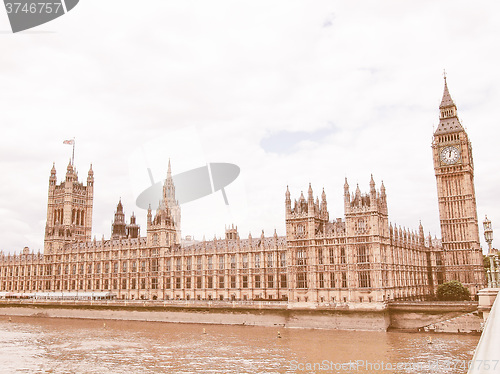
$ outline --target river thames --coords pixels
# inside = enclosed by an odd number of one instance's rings
[[[0,321],[0,353],[1,373],[290,373],[294,372],[307,373],[467,373],[466,366],[473,354],[480,336],[442,334],[291,329],[257,327],[122,321],[12,317],[1,316]]]

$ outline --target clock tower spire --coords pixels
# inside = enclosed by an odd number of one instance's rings
[[[440,134],[454,132],[464,130],[457,116],[457,108],[451,97],[447,84],[446,75],[444,78],[444,90],[442,99],[439,107],[440,111],[440,122],[438,127],[435,133]]]
[[[445,75],[443,96],[439,107],[440,111],[439,125],[434,133],[432,145],[435,172],[437,185],[440,221],[444,256],[445,281],[457,280],[466,286],[473,295],[484,286],[485,282],[479,236],[476,202],[473,177],[474,173],[471,144],[465,130],[462,126],[457,115],[457,108],[450,95]]]

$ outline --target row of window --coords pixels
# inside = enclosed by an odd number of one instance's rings
[[[50,266],[50,265],[40,266],[40,275],[52,276],[53,275],[84,275],[84,270],[87,270],[86,275],[97,274],[119,273],[119,262],[104,262],[103,264],[99,263],[78,264]],[[130,272],[134,273],[151,271],[152,273],[162,270],[158,259],[153,259],[149,261],[134,261],[128,262],[124,260],[121,264],[121,272],[124,273]],[[30,267],[25,268],[21,266],[0,269],[0,277],[27,276],[37,276],[37,268],[35,265],[32,272]],[[366,252],[366,247],[359,247],[359,262],[368,263],[368,255]],[[297,265],[307,265],[307,261],[304,257],[305,251],[297,250]],[[183,271],[181,258],[177,258],[175,262],[175,271]],[[186,264],[186,271],[194,270],[189,257]],[[173,271],[170,259],[166,262],[166,271]],[[231,269],[236,269],[236,263],[231,263]],[[224,269],[223,262],[219,263],[219,269]],[[407,275],[410,277],[415,276],[413,272]],[[202,266],[197,266],[197,270],[202,270]],[[209,266],[208,269],[212,270],[214,266]],[[243,266],[244,269],[249,266]]]
[[[254,262],[253,264],[255,268],[260,268],[263,262],[260,261],[263,260],[260,253],[256,253],[254,256]],[[267,253],[266,267],[274,267],[274,253]],[[218,261],[217,268],[221,270],[225,269],[225,255],[218,255]],[[241,257],[242,268],[249,268],[249,254],[243,254]],[[236,254],[229,255],[229,263],[231,269],[236,269],[237,265]],[[286,252],[279,253],[279,267],[286,267]],[[214,256],[207,256],[207,269],[210,270],[214,269]],[[192,270],[193,268],[192,257],[185,257],[186,270]],[[196,256],[196,269],[201,271],[203,267],[202,256]],[[182,258],[178,257],[175,261],[177,271],[182,270]],[[170,259],[166,261],[167,271],[170,271]]]
[[[298,249],[296,252],[296,265],[307,265],[307,249]],[[340,263],[343,264],[347,263],[345,247],[340,247]],[[335,249],[330,247],[329,252],[329,264],[335,264]],[[319,248],[317,251],[318,264],[322,265],[324,262],[323,249]]]
[[[101,289],[108,290],[112,284],[112,289],[118,289],[119,284],[125,291],[130,285],[130,289],[146,289],[147,285],[147,278],[136,279],[134,278],[129,281],[127,279],[99,280],[60,281],[58,280],[53,283],[55,290],[61,290],[61,286],[66,290],[84,290],[85,284],[88,289]],[[203,288],[203,277],[199,276],[193,280],[191,276],[184,278],[184,284],[181,283],[181,277],[175,277],[173,280],[169,277],[165,278],[164,285],[166,289],[174,288],[179,289],[183,288],[190,289],[194,286],[199,289]],[[255,275],[253,288],[265,288],[267,282],[267,288],[273,288],[278,285],[275,279],[274,275],[263,276]],[[205,288],[211,289],[215,288],[226,289],[226,280],[224,276],[213,277],[209,275],[206,279]],[[52,281],[46,281],[38,281],[26,282],[26,289],[43,290],[51,290]],[[19,285],[20,290],[24,289],[25,282],[3,282],[3,289],[12,289],[17,290]],[[241,288],[251,288],[249,276],[241,276]],[[279,277],[280,288],[287,288],[287,276],[283,274]],[[229,288],[237,288],[237,277],[232,275],[229,279]],[[158,278],[152,277],[150,287],[152,289],[158,289]]]
[[[356,257],[355,261],[358,263],[370,263],[369,246],[364,244],[363,244],[356,246]],[[296,265],[307,265],[307,249],[298,249],[296,253]],[[317,248],[317,260],[319,265],[325,264],[325,259],[324,252],[323,248]],[[336,252],[336,248],[330,248],[327,254],[328,254],[329,264],[335,264]],[[347,260],[345,247],[340,247],[340,252],[339,263],[343,264],[347,263]],[[412,259],[411,263],[418,263],[420,259],[422,261],[424,260],[415,253],[410,253],[408,254]],[[397,250],[394,254],[394,262],[399,264],[401,256]],[[382,252],[382,262],[386,262],[385,259],[385,252]]]
[[[52,266],[50,265],[40,266],[40,275],[52,275],[52,271],[54,268],[54,275],[69,274],[71,268],[71,274],[77,274],[77,270],[80,275],[84,274],[85,264],[73,264],[72,266],[68,265],[62,266],[63,265]],[[87,264],[87,274],[93,274],[93,269],[97,275],[102,272],[105,273],[109,273],[111,269],[113,273],[118,273],[119,269],[119,262],[114,262],[112,264],[106,261],[103,266],[99,263],[92,264],[92,263]],[[153,273],[160,270],[159,262],[158,259],[153,259],[149,265],[149,261],[143,261],[137,262],[132,260],[130,268],[132,272],[137,272],[139,268],[141,272],[147,272],[149,267]],[[17,266],[13,267],[0,269],[0,276],[25,276],[25,268]],[[37,276],[37,267],[34,265],[32,273],[30,267],[27,268],[26,275],[29,276]],[[128,263],[124,261],[122,264],[122,272],[127,272],[129,268]]]
[[[253,288],[265,288],[267,282],[267,288],[273,288],[278,286],[281,288],[286,288],[288,287],[286,274],[282,274],[279,279],[279,286],[274,275],[267,275],[267,277],[258,275],[254,275],[253,284]],[[194,284],[197,289],[203,288],[203,277],[199,276],[195,278],[195,285],[192,281],[192,277],[188,277],[184,278],[184,284],[182,284],[182,277],[175,277],[171,284],[171,278],[165,278],[165,288],[168,289],[172,288],[179,289],[183,288],[187,289],[191,289]],[[205,288],[211,289],[215,288],[224,289],[226,288],[226,278],[223,276],[214,277],[210,276],[205,278],[206,280]],[[241,278],[241,288],[252,288],[251,277],[244,274]],[[229,288],[237,288],[237,276],[229,276]]]
[[[87,289],[110,289],[111,281],[115,290],[120,285],[121,289],[146,289],[148,278],[140,278],[122,279],[67,280],[59,281],[44,280],[32,281],[5,281],[1,284],[4,290],[50,290],[52,285],[59,291],[62,284],[64,289],[77,290],[77,284],[82,291],[85,285]],[[168,289],[173,288],[177,289],[206,288],[210,289],[217,288],[221,289],[230,288],[237,288],[237,276],[209,276],[205,277],[199,276],[192,277],[164,277],[164,287]],[[277,277],[272,274],[266,275],[240,275],[240,288],[288,288],[287,274],[281,274]],[[340,276],[338,285],[342,288],[348,288],[347,272],[334,273],[329,271],[328,273],[318,273],[317,284],[319,288],[337,288],[336,281],[336,276]],[[358,287],[371,289],[372,285],[370,271],[358,271]],[[298,272],[296,277],[297,283],[297,288],[301,289],[309,287],[307,272]],[[395,280],[395,287],[411,286],[410,282],[417,286],[416,279],[402,279],[400,274]],[[151,277],[150,289],[158,289],[158,278]],[[387,274],[382,273],[382,283],[387,284]],[[471,274],[466,274],[464,281],[468,281],[472,278]]]
[[[344,288],[348,288],[347,279],[347,272],[336,273],[331,272],[327,273],[318,273],[318,288],[336,288],[335,279],[336,281],[336,274],[340,274],[340,287]],[[408,277],[403,274],[398,274],[394,279],[396,287],[418,285],[417,276],[414,274]],[[358,271],[359,287],[371,287],[371,281],[369,271]],[[297,275],[297,288],[308,288],[307,273],[300,271]],[[265,275],[254,275],[254,288],[260,288],[265,286]],[[3,281],[3,290],[10,289],[13,284],[16,290],[18,281],[11,281],[7,282]],[[267,288],[274,288],[274,275],[267,274]],[[242,279],[242,287],[247,288],[250,277],[243,274]],[[211,275],[207,278],[207,288],[213,288],[214,281]],[[218,276],[219,288],[225,288],[224,281],[224,276]],[[196,288],[202,288],[201,284],[202,280],[201,275],[196,277]],[[191,288],[191,277],[185,277],[185,288]],[[386,272],[382,272],[382,286],[387,285],[387,276]],[[280,275],[283,289],[286,285],[286,274]],[[235,288],[236,276],[231,276],[231,288]],[[166,288],[170,288],[170,278],[165,278]],[[127,279],[122,279],[122,288],[126,289]],[[131,287],[135,288],[136,279],[131,279]],[[37,281],[32,281],[33,288],[36,288]],[[176,282],[180,282],[181,277],[176,277]],[[421,281],[426,281],[425,277],[421,277]],[[467,274],[466,279],[470,279],[470,274]],[[24,282],[21,281],[18,283],[23,286]],[[30,281],[26,281],[26,285],[30,285]],[[78,280],[75,282],[83,282],[83,280]],[[39,288],[42,281],[39,281]],[[174,288],[181,288],[179,285]],[[5,287],[9,284],[9,288]]]
[[[318,273],[318,288],[328,288],[328,284],[332,288],[336,288],[336,280],[335,275],[336,273],[331,272],[329,273]],[[358,274],[358,287],[365,288],[370,288],[371,284],[370,271],[359,271]],[[308,280],[306,272],[298,272],[297,275],[297,288],[308,288]],[[347,272],[340,272],[340,288],[348,288],[347,276]]]

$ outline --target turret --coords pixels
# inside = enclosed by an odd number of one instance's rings
[[[371,174],[371,177],[369,185],[370,185],[370,204],[372,207],[373,208],[377,206],[377,195],[375,187],[375,183],[373,178],[373,174]]]
[[[419,227],[419,244],[424,245],[425,241],[424,229],[420,220]]]
[[[74,169],[70,159],[69,163],[67,167],[66,177],[66,181],[70,182],[73,181],[75,175],[74,174]]]
[[[315,206],[314,202],[313,191],[311,185],[311,183],[309,183],[308,194],[307,207],[307,211],[309,216],[314,216],[315,210]]]
[[[136,222],[136,218],[133,212],[132,215],[130,218],[130,224],[126,226],[127,233],[127,237],[132,239],[141,237],[140,236],[140,227]]]
[[[303,194],[303,191],[301,191],[301,195],[299,199],[298,206],[298,213],[302,213],[306,211],[305,208],[306,203],[305,198]]]
[[[359,184],[357,184],[356,189],[354,194],[352,194],[350,201],[351,202],[349,208],[349,209],[352,207],[361,207],[362,203],[361,198],[361,192],[359,186]],[[346,212],[347,214],[347,211]]]
[[[147,220],[148,228],[149,226],[152,222],[152,215],[151,204],[149,204],[147,214]]]
[[[57,181],[56,174],[55,163],[53,163],[53,167],[52,167],[50,176],[49,181],[49,188],[56,185]]]
[[[289,189],[287,184],[287,187],[285,195],[285,199],[286,215],[289,216],[287,215],[291,214],[291,202]]]
[[[226,240],[236,240],[240,237],[239,236],[237,229],[237,225],[236,228],[233,223],[230,227],[226,227],[225,232],[225,236]]]
[[[385,214],[388,214],[387,203],[386,189],[382,180],[380,191],[380,204]]]
[[[308,203],[313,203],[314,200],[312,187],[311,184],[312,183],[309,183],[308,194]]]
[[[327,221],[329,220],[329,216],[327,206],[326,194],[324,189],[324,187],[321,195],[321,199],[320,210],[321,218]]]
[[[92,168],[92,164],[90,164],[90,167],[88,173],[87,182],[87,186],[93,186],[94,180],[94,173]]]
[[[347,179],[348,178],[345,178],[344,189],[344,211],[347,213],[350,207],[350,196],[349,185]]]
[[[355,195],[355,199],[358,199],[359,200],[361,196],[361,192],[359,186],[359,185],[358,183],[356,188]]]
[[[120,198],[118,205],[117,203],[117,208],[114,216],[114,220],[112,224],[112,229],[111,238],[113,239],[117,239],[122,237],[126,237],[126,229],[125,216],[123,210],[123,206]]]

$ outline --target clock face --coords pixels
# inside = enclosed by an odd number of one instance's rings
[[[442,162],[449,165],[454,164],[459,160],[460,154],[459,150],[456,147],[452,146],[448,146],[444,148],[443,148],[440,153]]]

